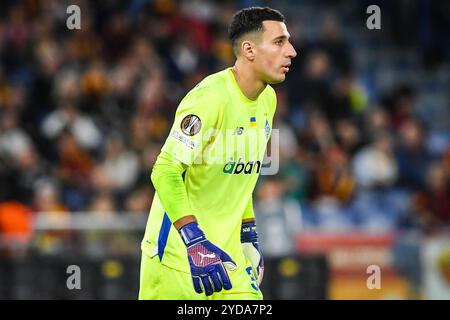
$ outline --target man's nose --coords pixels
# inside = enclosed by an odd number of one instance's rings
[[[293,58],[295,58],[297,55],[297,53],[292,44],[288,44],[290,45],[290,47],[288,51],[288,57]]]

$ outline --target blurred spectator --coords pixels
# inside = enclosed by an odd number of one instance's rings
[[[398,182],[400,186],[405,187],[412,190],[416,190],[423,187],[425,183],[425,175],[426,169],[431,159],[430,155],[424,144],[425,138],[425,133],[423,127],[418,120],[411,118],[412,119],[405,120],[399,129],[399,143],[396,150],[396,157],[399,170],[399,177]]]
[[[195,44],[191,39],[187,38],[187,35],[182,34],[179,40],[175,42],[174,46],[172,48],[171,52],[171,56],[177,67],[183,75],[187,75],[193,72],[198,66],[200,58],[199,53]]]
[[[340,22],[338,16],[333,14],[327,13],[324,18],[321,28],[321,34],[317,43],[316,46],[328,54],[331,60],[333,67],[337,69],[336,71],[340,73],[346,73],[350,72],[352,67],[351,60],[350,50],[348,42],[344,39]]]
[[[152,200],[152,194],[150,193],[148,188],[144,187],[141,188],[136,190],[127,198],[125,208],[126,212],[135,213],[147,213],[150,209],[151,204]]]
[[[84,103],[84,110],[92,114],[99,114],[98,106],[101,99],[104,96],[109,92],[111,88],[111,84],[104,64],[99,60],[94,60],[88,67],[82,76],[80,80],[81,88],[85,98]]]
[[[296,157],[290,161],[286,161],[281,163],[278,174],[284,182],[285,186],[284,194],[287,199],[293,199],[302,202],[306,201],[308,194],[308,189],[310,181],[309,174],[307,170],[303,167],[299,165],[297,160],[298,154]]]
[[[40,158],[33,144],[33,142],[26,132],[18,126],[17,118],[12,112],[5,112],[0,120],[0,178],[5,184],[3,189],[0,184],[0,199],[15,199],[27,204],[31,204],[32,192],[33,184],[37,179],[46,175],[46,167]]]
[[[34,193],[33,210],[36,212],[43,212],[56,215],[63,215],[68,213],[68,209],[64,205],[61,200],[58,187],[56,183],[51,181],[47,179],[42,179],[35,182],[34,188]]]
[[[139,171],[139,159],[135,153],[127,149],[121,136],[117,134],[112,134],[107,141],[105,153],[102,160],[95,168],[94,185],[101,190],[116,192],[126,192],[133,186],[137,179]]]
[[[142,152],[144,150],[145,146],[149,139],[150,135],[150,123],[147,118],[136,115],[130,121],[130,145],[132,149],[138,152]]]
[[[450,175],[450,146],[448,146],[446,151],[443,154],[443,165],[446,172],[449,177]]]
[[[390,115],[390,122],[396,129],[400,128],[403,122],[413,117],[415,109],[414,107],[415,99],[414,89],[410,86],[405,84],[401,84],[396,86],[390,94],[384,99],[383,104],[387,109]]]
[[[330,63],[328,55],[322,51],[312,51],[306,58],[304,74],[300,82],[296,84],[296,88],[290,88],[295,93],[298,100],[293,103],[300,105],[309,112],[315,109],[317,109],[324,113],[331,120],[335,111],[333,107],[332,94],[328,77],[330,70]]]
[[[58,102],[75,102],[79,100],[82,93],[80,83],[80,74],[78,69],[73,66],[71,66],[62,69],[54,75],[52,84],[53,88],[54,100]]]
[[[288,102],[285,90],[277,90],[277,112],[275,115],[273,126],[277,131],[272,131],[272,142],[278,140],[279,144],[278,148],[280,165],[278,174],[285,183],[285,194],[286,198],[295,199],[302,202],[305,198],[307,193],[307,172],[303,167],[298,165],[298,159],[300,152],[296,134],[290,122],[288,110],[286,103]],[[278,147],[270,143],[268,144],[271,148]],[[267,152],[273,152],[273,149],[269,151]],[[275,135],[279,135],[278,139]]]
[[[140,165],[140,171],[136,182],[136,186],[146,186],[148,190],[152,190],[153,188],[151,184],[149,185],[151,170],[161,149],[161,145],[156,144],[152,143],[148,143],[145,147],[141,154]]]
[[[36,181],[49,175],[49,171],[45,162],[40,157],[33,147],[27,150],[26,150],[16,162],[12,163],[8,169],[7,176],[10,176],[8,187],[10,194],[10,198],[18,199],[25,204],[30,205],[32,200],[33,188]]]
[[[32,140],[24,130],[19,126],[18,122],[17,115],[12,112],[2,112],[0,119],[0,155],[7,157],[13,162],[17,161],[26,153],[32,148],[33,144]]]
[[[365,120],[364,127],[364,133],[368,141],[372,140],[380,132],[386,132],[391,131],[391,125],[389,117],[386,111],[382,107],[378,106],[374,106],[374,107],[370,109],[367,113]]]
[[[347,154],[353,157],[357,150],[361,147],[363,143],[361,131],[355,122],[347,118],[342,118],[336,122],[334,130],[336,134],[336,140],[341,149]]]
[[[57,169],[59,178],[64,182],[68,184],[86,185],[89,181],[93,164],[93,159],[89,154],[76,140],[75,136],[70,132],[65,130],[61,135],[58,142],[58,156],[59,164]]]
[[[368,146],[360,150],[355,156],[353,162],[354,174],[358,186],[364,189],[373,189],[384,188],[393,185],[397,177],[397,166],[393,151],[393,145],[392,137],[386,132],[379,132],[374,138],[373,142]]]
[[[332,131],[332,128],[327,120],[321,112],[314,111],[309,114],[308,125],[305,129],[300,131],[300,135],[299,139],[302,147],[309,155],[312,159],[312,163],[315,164],[317,163],[315,158],[319,157],[324,154],[329,147],[335,144],[335,138]]]
[[[270,257],[280,257],[296,253],[295,246],[295,237],[301,229],[301,222],[299,214],[300,208],[297,201],[284,199],[283,195],[285,191],[285,187],[283,181],[275,178],[265,179],[260,183],[255,199],[254,209],[258,225],[258,229],[260,236],[260,244],[265,256]]]
[[[71,132],[65,130],[58,139],[57,146],[57,155],[58,161],[56,169],[56,176],[62,184],[64,202],[70,210],[77,211],[82,210],[88,201],[88,197],[94,163],[94,160],[88,152],[79,145]]]
[[[280,157],[282,158],[282,162],[291,160],[297,152],[298,148],[297,142],[297,138],[293,129],[289,122],[289,117],[288,108],[286,104],[288,103],[285,91],[283,90],[276,90],[277,100],[277,111],[274,117],[273,127],[278,130],[280,147]]]
[[[149,138],[151,138],[159,141],[164,139],[164,136],[169,128],[166,112],[171,105],[166,94],[164,84],[164,75],[159,71],[155,70],[150,76],[144,79],[137,93],[137,106],[136,115],[145,119],[148,121]]]
[[[363,111],[367,104],[367,93],[362,84],[356,79],[354,74],[349,73],[341,76],[334,80],[331,85],[333,102],[332,100],[333,110],[327,112],[331,115],[330,120],[333,121],[351,117]]]
[[[343,203],[349,201],[355,188],[356,183],[351,170],[348,157],[342,150],[335,146],[332,146],[326,150],[323,156],[324,158],[316,167],[313,173],[313,179],[311,182],[312,198],[319,201],[323,198],[333,198]]]
[[[127,48],[132,40],[130,37],[130,33],[132,32],[132,24],[131,17],[125,13],[113,12],[107,21],[107,25],[105,26],[105,30],[102,35],[102,42],[104,45],[104,49],[107,53],[106,57],[110,60],[113,61],[121,57],[124,51],[124,48]]]
[[[58,219],[69,217],[70,213],[63,203],[59,193],[59,191],[57,183],[48,179],[39,179],[34,186],[33,211],[37,213],[37,216],[41,216],[45,214],[46,219],[58,221]],[[68,230],[47,230],[39,233],[36,244],[40,247],[40,249],[49,253],[52,252],[57,252],[62,246],[64,242],[69,239],[72,232]]]
[[[92,198],[88,208],[89,211],[95,214],[111,215],[117,212],[117,208],[115,205],[113,197],[111,193],[105,192],[101,192],[101,193],[97,195]]]
[[[69,130],[73,135],[80,146],[89,150],[93,150],[99,148],[102,141],[102,136],[100,131],[97,127],[92,119],[88,116],[80,114],[73,102],[69,101],[66,101],[62,103],[61,107],[49,114],[44,120],[42,124],[42,131],[44,136],[52,140],[60,136],[63,130]]]
[[[414,194],[413,198],[416,214],[415,218],[418,220],[419,224],[427,228],[436,227],[441,227],[445,225],[450,226],[450,177],[446,171],[442,162],[433,162],[428,167],[426,171],[426,184],[425,188]]]

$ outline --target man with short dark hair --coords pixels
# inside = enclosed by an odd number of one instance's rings
[[[205,78],[190,91],[181,102],[176,112],[174,124],[153,168],[151,178],[156,191],[142,244],[141,274],[139,299],[263,299],[259,288],[263,275],[263,260],[259,247],[252,201],[252,194],[260,172],[267,143],[270,137],[272,122],[276,107],[276,95],[270,84],[282,83],[296,52],[289,41],[289,36],[282,13],[270,8],[253,7],[241,10],[235,14],[229,29],[229,36],[237,59],[234,66]]]

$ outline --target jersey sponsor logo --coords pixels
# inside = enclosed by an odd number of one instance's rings
[[[251,174],[255,173],[259,174],[261,169],[262,164],[260,160],[254,161],[242,162],[240,158],[239,158],[238,162],[233,161],[227,162],[223,168],[223,173],[228,174]]]
[[[192,136],[196,134],[200,131],[201,127],[201,121],[199,117],[195,115],[191,114],[185,117],[181,122],[181,123],[180,127],[183,133],[189,136]]]
[[[171,134],[171,137],[177,140],[187,147],[191,149],[194,149],[196,146],[197,142],[190,139],[182,135],[178,132],[177,131],[173,131]]]

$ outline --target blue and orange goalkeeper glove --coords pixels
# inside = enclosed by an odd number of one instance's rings
[[[243,250],[244,255],[248,258],[251,263],[254,276],[257,282],[258,286],[261,284],[263,278],[264,270],[264,262],[262,254],[259,247],[258,238],[258,234],[256,230],[256,221],[252,221],[250,222],[242,223],[241,236],[241,242]]]
[[[232,288],[232,284],[226,269],[231,271],[237,268],[236,264],[229,255],[206,239],[204,232],[199,227],[196,221],[187,224],[180,228],[179,232],[187,248],[187,252],[194,288],[197,293],[205,292],[206,296],[212,295],[214,291],[219,292],[223,289],[228,290]]]

